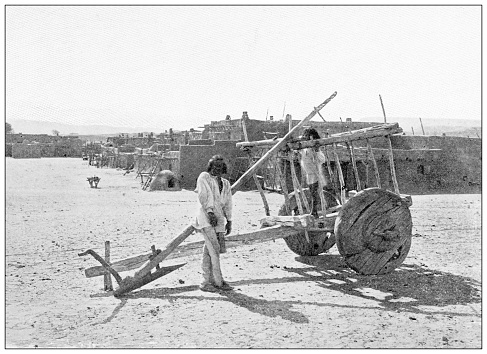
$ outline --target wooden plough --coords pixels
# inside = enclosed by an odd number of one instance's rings
[[[336,243],[340,253],[351,268],[362,274],[382,274],[392,271],[403,262],[411,246],[412,226],[411,217],[408,209],[412,202],[410,196],[400,195],[395,172],[390,136],[403,131],[397,124],[389,124],[337,134],[317,140],[305,141],[297,137],[297,133],[327,104],[336,96],[336,91],[280,139],[236,143],[240,148],[250,151],[256,147],[269,149],[232,186],[232,194],[251,178],[256,176],[257,171],[273,157],[277,162],[284,202],[277,216],[270,216],[266,207],[266,215],[261,221],[261,229],[225,236],[227,247],[283,238],[290,249],[300,255],[312,256],[325,252]],[[154,245],[149,253],[111,263],[107,262],[90,249],[79,256],[90,254],[103,265],[85,270],[86,277],[114,275],[119,287],[113,292],[116,297],[138,288],[184,265],[159,266],[162,261],[200,252],[204,241],[182,244],[185,239],[196,230],[190,224],[162,249],[156,251]],[[319,217],[312,217],[307,202],[310,196],[308,189],[302,186],[291,167],[291,179],[285,165],[289,160],[294,167],[295,156],[302,148],[317,147],[327,155],[327,171],[335,180],[334,200],[339,201],[333,205],[327,205],[330,198],[325,197],[323,188],[319,188],[321,209]],[[394,188],[394,192],[381,189],[381,179],[369,140],[378,138],[388,139],[390,172]],[[339,154],[343,155],[344,151],[349,152],[358,192],[354,197],[347,195]],[[364,157],[373,165],[376,187],[362,189],[356,161]],[[117,272],[138,269],[134,275],[122,279]],[[286,176],[293,181],[293,193],[288,193]],[[365,141],[366,148],[354,147],[356,141]],[[265,206],[265,194],[259,189]]]
[[[90,185],[90,188],[97,188],[98,184],[101,179],[102,178],[96,177],[98,176],[94,176],[92,177],[87,177],[87,180]]]

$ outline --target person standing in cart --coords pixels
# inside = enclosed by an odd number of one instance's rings
[[[232,223],[232,195],[230,182],[221,176],[227,173],[227,166],[222,156],[216,155],[209,160],[207,167],[207,171],[200,174],[197,180],[197,185],[195,191],[198,195],[198,209],[195,221],[193,225],[198,231],[202,233],[205,242],[203,250],[202,268],[203,274],[203,280],[199,289],[203,291],[214,292],[221,290],[231,290],[232,288],[223,278],[220,265],[220,253],[225,253],[224,239],[224,235],[231,233]]]
[[[311,198],[311,213],[314,217],[318,217],[318,204],[320,199],[318,191],[319,191],[319,181],[320,179],[324,189],[328,189],[329,184],[322,170],[322,164],[327,163],[327,159],[317,145],[316,147],[302,149],[300,153],[301,157],[300,164],[306,176],[306,181],[309,187]],[[313,140],[320,139],[320,136],[316,129],[308,127],[304,130],[302,138],[306,140]]]

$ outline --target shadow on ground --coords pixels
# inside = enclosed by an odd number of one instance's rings
[[[321,286],[348,294],[377,300],[386,309],[396,310],[401,309],[414,312],[421,312],[418,306],[431,306],[440,307],[450,305],[469,305],[481,302],[480,288],[482,284],[474,279],[445,272],[438,271],[417,265],[405,264],[388,274],[380,275],[361,275],[348,268],[340,256],[330,255],[320,255],[313,257],[296,257],[297,261],[313,267],[309,268],[285,268],[289,272],[297,274],[309,280],[314,280]]]
[[[480,283],[473,279],[414,265],[404,264],[390,274],[370,276],[360,275],[348,267],[339,255],[321,255],[310,257],[296,257],[297,261],[308,266],[296,268],[283,267],[283,270],[296,275],[271,279],[256,279],[233,282],[234,290],[216,293],[201,293],[196,285],[168,288],[143,289],[126,294],[120,298],[121,302],[110,317],[105,322],[112,320],[128,300],[144,298],[165,299],[171,302],[180,299],[192,299],[202,301],[229,301],[252,312],[269,317],[279,317],[297,323],[309,323],[308,318],[292,307],[306,305],[366,309],[377,309],[377,306],[355,305],[347,305],[321,301],[309,302],[304,301],[268,300],[252,297],[239,292],[238,287],[245,285],[294,283],[293,286],[298,286],[302,282],[313,282],[329,291],[336,291],[349,295],[377,301],[378,305],[386,311],[401,311],[429,315],[439,314],[457,316],[482,316],[471,306],[472,313],[460,313],[438,309],[448,305],[470,305],[481,302]],[[97,297],[110,296],[106,293],[93,296]],[[423,306],[434,306],[434,309],[420,308]],[[191,295],[187,293],[198,291],[198,295]]]

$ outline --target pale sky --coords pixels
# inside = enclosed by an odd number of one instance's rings
[[[295,119],[302,119],[336,90],[338,95],[321,112],[325,119],[332,121],[351,117],[355,120],[370,117],[383,117],[378,94],[381,94],[389,121],[396,117],[421,117],[425,119],[481,119],[481,6],[6,6],[6,121],[25,119],[86,125],[143,126],[156,133],[169,128],[182,129],[196,128],[213,120],[223,120],[228,113],[234,120],[247,111],[251,119],[266,119],[266,114],[280,120],[288,112]]]

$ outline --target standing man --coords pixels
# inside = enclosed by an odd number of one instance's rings
[[[209,160],[207,167],[207,171],[200,174],[197,180],[197,186],[195,191],[198,195],[199,204],[196,219],[193,226],[203,234],[205,244],[203,250],[202,271],[203,269],[203,281],[200,286],[201,291],[215,292],[221,290],[231,290],[232,288],[228,283],[223,280],[220,264],[220,244],[218,238],[223,239],[224,235],[231,233],[232,223],[232,196],[230,182],[220,176],[227,173],[227,166],[222,156],[216,155]]]

